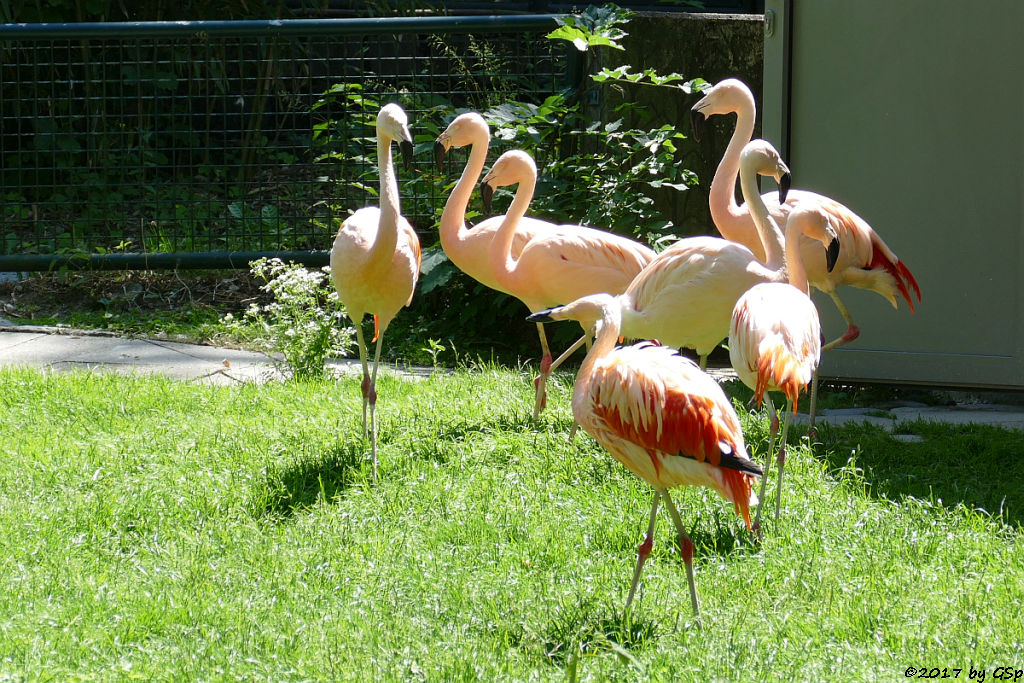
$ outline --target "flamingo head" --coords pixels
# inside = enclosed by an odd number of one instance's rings
[[[398,142],[403,158],[403,163],[407,169],[411,163],[413,156],[413,140],[408,127],[408,117],[402,108],[397,103],[390,103],[382,107],[378,115],[376,124],[379,137]]]
[[[600,330],[606,323],[621,320],[621,305],[615,296],[605,293],[600,293],[582,297],[566,305],[551,308],[536,312],[527,317],[527,321],[536,323],[566,320],[574,320],[578,322],[587,330]],[[614,324],[616,337],[621,324]]]
[[[826,251],[826,266],[828,272],[832,272],[836,266],[840,252],[840,242],[838,238],[838,232],[832,224],[829,213],[816,203],[800,203],[790,212],[787,223],[787,242],[791,239],[797,240],[802,235],[818,241],[822,244]]]
[[[779,188],[779,204],[785,202],[791,183],[791,172],[776,149],[768,141],[761,139],[756,139],[749,142],[742,151],[740,160],[741,174],[755,172],[760,175],[773,177],[777,181]]]
[[[518,184],[526,179],[536,180],[537,174],[537,167],[532,157],[524,151],[514,149],[506,152],[498,158],[481,182],[481,195],[486,215],[491,213],[491,206],[494,190],[499,187]]]
[[[709,117],[716,114],[726,114],[748,110],[752,118],[754,110],[754,97],[748,86],[737,79],[726,79],[703,90],[703,97],[691,109],[691,121],[694,139],[699,142],[703,135],[704,121]]]
[[[470,145],[479,140],[489,143],[490,135],[489,126],[480,114],[473,112],[466,112],[456,117],[436,139],[434,146],[435,159],[439,168],[449,150],[454,147],[461,147]]]

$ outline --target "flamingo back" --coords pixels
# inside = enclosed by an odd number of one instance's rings
[[[629,307],[624,311],[623,334],[629,338],[656,339],[668,346],[694,348],[701,356],[710,353],[729,333],[730,316],[737,300],[750,288],[776,276],[758,262],[751,251],[740,244],[714,237],[695,237],[681,240],[662,252],[635,278],[624,294]]]
[[[805,390],[820,360],[821,348],[821,328],[816,308],[807,296],[791,285],[780,283],[769,283],[754,287],[740,298],[733,312],[729,335],[730,360],[741,380],[754,390],[757,406],[761,405],[765,391],[779,390],[790,400],[795,414],[800,392]]]
[[[836,230],[841,244],[839,259],[831,273],[827,271],[825,260],[818,243],[813,240],[801,238],[801,251],[811,284],[822,291],[831,292],[840,286],[848,285],[874,291],[888,300],[894,307],[898,307],[897,292],[903,297],[912,313],[915,309],[914,293],[918,302],[922,299],[920,289],[912,273],[865,220],[841,203],[813,192],[793,190],[781,206],[771,193],[762,196],[775,219],[785,222],[790,211],[799,203],[808,202],[816,203],[829,214],[831,224]]]
[[[659,488],[687,485],[702,485],[713,489],[732,502],[749,527],[749,505],[757,500],[750,488],[760,470],[748,457],[738,417],[718,384],[691,362],[666,347],[639,344],[614,350],[597,363],[585,387],[586,395],[574,399],[574,414],[580,425],[626,467],[652,485]]]

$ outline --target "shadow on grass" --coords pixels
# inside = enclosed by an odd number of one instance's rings
[[[322,501],[329,502],[341,495],[357,481],[372,478],[369,446],[361,441],[343,443],[320,457],[304,457],[288,464],[270,467],[266,476],[266,485],[256,497],[252,506],[255,514],[287,518],[300,511],[313,507]]]
[[[635,604],[628,616],[620,605],[616,607],[608,604],[598,605],[590,598],[581,596],[576,603],[562,604],[551,613],[548,620],[539,631],[530,631],[523,627],[509,635],[511,646],[540,657],[548,663],[566,670],[569,680],[573,680],[581,657],[612,653],[627,659],[635,659],[631,653],[643,650],[654,638],[658,629],[656,622],[643,616]]]
[[[1024,478],[1024,433],[986,425],[953,425],[918,421],[898,424],[897,433],[920,435],[923,441],[916,443],[896,440],[881,428],[865,424],[854,424],[819,429],[819,439],[824,447],[816,447],[835,474],[854,467],[859,469],[872,494],[894,500],[906,496],[933,501],[951,509],[959,505],[982,510],[1009,525],[1020,527],[1024,521],[1024,491],[1019,484]]]

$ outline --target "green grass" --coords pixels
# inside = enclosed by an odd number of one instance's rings
[[[631,619],[620,613],[650,502],[650,490],[585,436],[569,444],[569,377],[558,376],[542,423],[531,425],[532,387],[526,374],[482,366],[417,382],[385,377],[379,382],[381,482],[371,485],[367,446],[359,437],[358,381],[207,387],[161,379],[0,370],[0,576],[0,679],[313,680],[615,680],[902,679],[907,667],[984,667],[1022,663],[1024,582],[1022,435],[1001,430],[910,424],[926,441],[907,445],[864,427],[825,430],[816,449],[791,447],[781,521],[755,546],[730,506],[708,490],[680,490],[674,497],[694,535],[704,629],[694,629],[684,573],[665,514]],[[745,417],[748,439],[762,458],[766,421]]]

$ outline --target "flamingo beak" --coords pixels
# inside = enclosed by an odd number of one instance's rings
[[[554,321],[554,318],[551,317],[551,313],[557,309],[557,307],[547,309],[533,313],[526,318],[527,322],[537,323]]]
[[[826,251],[826,262],[827,270],[830,274],[836,265],[840,251],[840,243],[838,238],[833,238],[829,244]]]
[[[702,139],[706,120],[704,114],[696,108],[699,104],[694,106],[696,107],[691,109],[690,113],[693,138],[696,142],[700,142]]]
[[[494,192],[494,188],[486,180],[481,183],[481,197],[485,214],[490,215],[492,211],[492,201]]]
[[[779,177],[779,203],[781,204],[785,202],[791,185],[791,176],[790,172],[786,171]]]
[[[414,147],[412,142],[406,140],[402,140],[399,145],[403,159],[403,164],[405,169],[408,170],[412,164],[413,161]]]
[[[447,152],[447,148],[441,140],[439,139],[435,141],[434,148],[434,154],[435,162],[438,171],[443,170],[443,163]]]

